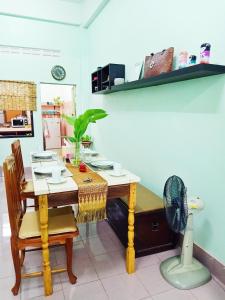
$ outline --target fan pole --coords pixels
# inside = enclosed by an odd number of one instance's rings
[[[193,263],[193,213],[189,213],[187,223],[184,235],[182,250],[181,257],[181,264],[185,266],[189,265]]]

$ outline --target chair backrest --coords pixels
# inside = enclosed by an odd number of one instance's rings
[[[15,140],[11,145],[12,152],[15,158],[15,161],[17,173],[17,180],[19,184],[23,184],[21,183],[25,182],[25,175],[23,161],[22,153],[21,149],[21,145],[19,140]]]
[[[19,187],[16,174],[16,168],[15,159],[13,155],[10,155],[10,156],[6,158],[3,164],[3,168],[5,181],[6,194],[7,198],[8,210],[9,217],[11,230],[11,235],[14,237],[18,237],[19,229],[20,225],[20,221],[23,213],[22,208],[20,197]]]

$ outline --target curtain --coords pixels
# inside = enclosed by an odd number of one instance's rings
[[[36,84],[32,82],[24,81],[10,81],[0,80],[0,110],[21,110],[36,111]]]

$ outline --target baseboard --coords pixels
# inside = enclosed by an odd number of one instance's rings
[[[212,256],[199,246],[196,244],[194,244],[193,251],[194,257],[197,259],[209,269],[213,276],[217,279],[225,286],[225,265],[220,262],[214,257]],[[181,234],[180,237],[179,245],[182,246],[183,238],[183,234]]]

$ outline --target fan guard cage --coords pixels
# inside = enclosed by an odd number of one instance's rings
[[[186,189],[184,184],[181,178],[175,175],[173,175],[167,179],[166,183],[165,183],[163,196],[167,219],[170,227],[173,231],[178,232],[182,231],[186,227],[188,215],[188,210],[186,193]]]

